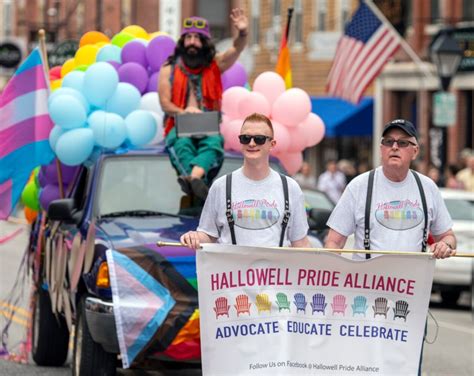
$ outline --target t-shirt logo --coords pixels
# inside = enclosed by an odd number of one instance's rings
[[[280,217],[280,213],[278,210],[276,201],[270,202],[265,199],[258,200],[252,199],[242,201],[233,203],[232,206],[233,215],[236,226],[246,229],[253,230],[258,230],[268,228],[277,223]]]
[[[420,224],[423,220],[423,212],[418,201],[413,202],[407,199],[400,201],[401,200],[379,203],[376,206],[375,216],[378,222],[385,227],[394,230],[405,230],[413,228]]]

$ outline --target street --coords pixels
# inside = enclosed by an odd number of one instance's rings
[[[456,307],[443,307],[439,302],[439,297],[433,294],[430,310],[437,322],[439,327],[437,335],[435,322],[430,316],[428,320],[428,328],[427,341],[431,342],[436,338],[434,344],[424,343],[423,375],[474,375],[474,337],[473,316],[470,310],[470,294],[465,294],[461,297],[460,304]],[[28,304],[28,289],[24,288],[24,295],[22,300],[17,301],[14,307],[8,306],[5,301],[18,274],[18,270],[28,237],[28,226],[24,225],[5,222],[0,222],[0,238],[13,233],[20,228],[24,230],[13,239],[0,245],[0,329],[1,331],[12,308],[15,313],[7,344],[18,344],[25,337],[28,314],[26,308]],[[0,359],[0,375],[4,376],[23,375],[69,375],[71,371],[69,367],[56,368],[36,367],[30,358],[27,364],[20,364]],[[163,371],[144,372],[120,371],[120,375],[150,374],[155,375],[195,375],[200,374],[199,370],[193,369],[181,370],[173,370],[167,369]]]

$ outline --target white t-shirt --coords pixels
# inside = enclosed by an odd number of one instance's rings
[[[394,182],[385,177],[381,167],[377,167],[375,174],[370,216],[370,250],[387,250],[420,252],[422,244],[424,224],[424,213],[420,193],[413,174],[409,172],[403,182]],[[347,187],[328,220],[328,226],[344,236],[355,234],[355,249],[363,249],[365,210],[369,171],[352,180]],[[453,224],[438,188],[434,182],[426,176],[418,174],[422,183],[426,199],[428,211],[428,230],[434,235],[439,235],[451,229]],[[365,254],[354,254],[353,259],[365,259]]]
[[[262,246],[279,246],[280,237],[282,229],[281,224],[284,212],[284,195],[283,186],[280,175],[270,168],[270,175],[264,179],[257,181],[246,178],[241,168],[233,172],[232,179],[232,211],[235,222],[234,228],[237,245]],[[232,244],[230,231],[226,216],[226,177],[222,176],[212,184],[201,215],[198,230],[218,239],[218,243]],[[303,193],[297,183],[292,178],[287,177],[289,196],[289,206],[291,215],[285,234],[284,246],[288,246],[291,242],[300,240],[307,235],[308,223],[304,205]]]
[[[345,175],[341,172],[337,171],[333,173],[326,171],[319,176],[318,183],[318,189],[326,193],[331,199],[335,203],[337,203],[341,196],[343,192],[346,185],[346,179]]]

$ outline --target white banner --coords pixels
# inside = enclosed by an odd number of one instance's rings
[[[197,264],[203,375],[334,375],[349,374],[372,375],[413,375],[417,374],[434,269],[434,260],[429,258],[391,255],[377,257],[367,261],[353,261],[338,255],[318,252],[219,245],[204,245],[197,255]]]

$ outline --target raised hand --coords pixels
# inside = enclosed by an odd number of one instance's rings
[[[233,23],[233,25],[240,33],[241,31],[246,32],[248,28],[248,20],[245,14],[244,13],[243,9],[239,8],[232,9],[230,17]]]

